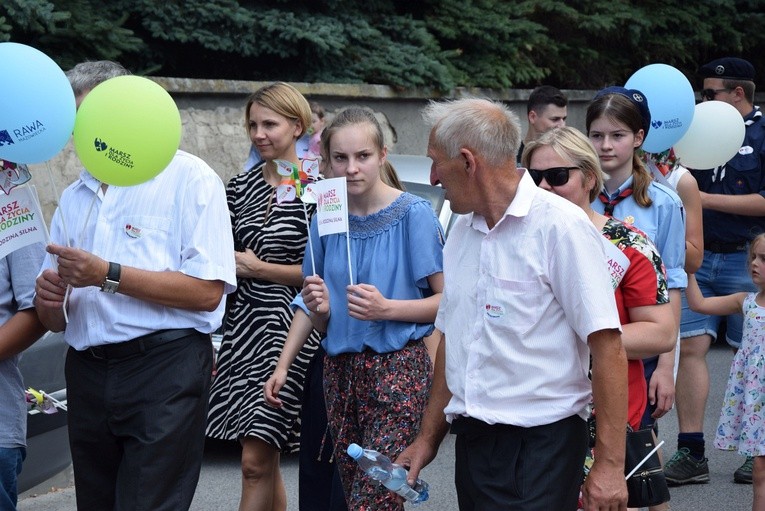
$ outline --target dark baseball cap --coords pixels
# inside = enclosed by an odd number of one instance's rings
[[[628,89],[618,86],[610,86],[597,92],[594,99],[598,99],[599,97],[611,94],[617,94],[625,97],[633,103],[638,109],[642,118],[644,132],[644,136],[647,136],[651,123],[651,115],[647,99],[641,91],[634,89]]]
[[[752,64],[744,59],[733,57],[726,57],[714,60],[701,66],[698,73],[703,77],[739,80],[754,81],[755,77],[755,70]]]

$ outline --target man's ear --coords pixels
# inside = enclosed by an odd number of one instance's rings
[[[737,87],[732,90],[734,91],[730,91],[735,95],[735,98],[737,102],[739,101],[746,100],[746,96],[744,91],[742,87],[741,86],[737,86]]]
[[[462,148],[460,151],[460,155],[463,162],[466,173],[473,174],[477,168],[477,164],[475,156],[470,149]]]
[[[529,123],[530,124],[534,124],[539,116],[535,110],[532,110],[528,112],[527,116]]]

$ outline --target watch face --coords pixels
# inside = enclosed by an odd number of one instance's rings
[[[107,279],[103,284],[101,288],[101,291],[106,292],[112,294],[116,293],[117,289],[118,289],[119,283],[118,281],[114,281]]]
[[[113,294],[116,293],[119,286],[121,273],[121,266],[117,263],[109,262],[107,274],[103,283],[102,282],[101,291]]]

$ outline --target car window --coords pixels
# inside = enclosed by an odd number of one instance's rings
[[[445,197],[445,193],[442,187],[430,185],[430,175],[431,159],[425,156],[417,155],[388,154],[388,159],[395,169],[406,190],[429,201],[447,236],[450,228],[457,216],[453,214]]]
[[[404,185],[407,191],[428,200],[437,216],[439,216],[444,205],[444,191],[441,187],[437,187],[427,184],[415,183],[404,181]]]

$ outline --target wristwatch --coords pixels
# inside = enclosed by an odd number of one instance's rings
[[[101,286],[101,291],[113,294],[117,292],[120,283],[121,269],[120,263],[109,262],[108,270],[104,280]]]

